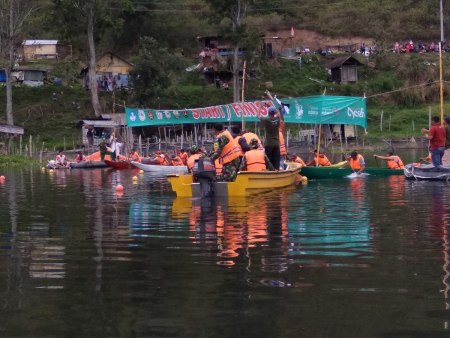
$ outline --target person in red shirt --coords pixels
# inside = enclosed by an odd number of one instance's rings
[[[433,166],[442,166],[442,158],[444,154],[445,150],[446,133],[445,128],[441,125],[439,116],[434,116],[432,119],[432,126],[429,130],[422,128],[421,132],[426,135],[426,136],[430,141],[430,146],[431,158]]]

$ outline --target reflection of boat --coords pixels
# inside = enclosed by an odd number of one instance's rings
[[[347,168],[339,167],[340,168],[332,167],[301,167],[301,174],[305,176],[309,179],[339,178],[347,176],[353,173],[353,171],[351,168]],[[403,171],[396,169],[381,168],[375,167],[366,167],[364,172],[373,176],[384,176],[399,175],[403,175]]]
[[[126,161],[116,161],[104,160],[107,166],[112,167],[116,169],[127,169],[134,168],[134,167],[130,162]]]
[[[109,166],[105,163],[100,161],[83,161],[81,162],[71,162],[70,164],[70,168],[75,169],[95,168],[104,168]]]
[[[213,182],[215,197],[234,196],[246,196],[263,191],[271,190],[290,186],[294,184],[299,170],[299,165],[295,164],[292,169],[280,171],[269,171],[257,172],[247,171],[239,172],[234,182]],[[171,184],[173,191],[180,197],[201,197],[200,183],[193,182],[193,174],[185,174],[183,175],[168,175],[168,179]]]
[[[407,179],[425,180],[446,181],[450,181],[450,166],[440,166],[436,167],[432,165],[425,165],[407,164],[404,169],[404,174]]]
[[[145,164],[133,161],[132,160],[131,164],[140,169],[146,172],[150,172],[168,174],[183,173],[187,173],[187,170],[188,171],[186,166],[169,166],[161,165],[149,164]]]

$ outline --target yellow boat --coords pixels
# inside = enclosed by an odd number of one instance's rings
[[[214,182],[214,197],[239,196],[248,196],[257,193],[270,190],[287,187],[295,184],[301,166],[295,163],[290,163],[288,170],[255,172],[256,171],[243,171],[239,172],[234,182]],[[180,197],[201,197],[200,183],[194,182],[192,174],[173,174],[167,176],[173,191]]]

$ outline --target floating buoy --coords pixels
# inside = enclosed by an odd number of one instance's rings
[[[133,181],[137,181],[138,179],[138,177],[137,176],[133,176],[132,179]]]
[[[50,169],[49,172],[50,173],[52,174],[53,173],[53,169]]]
[[[115,187],[116,192],[123,192],[124,189],[122,185],[119,183],[116,187],[116,189]]]
[[[41,167],[41,171],[45,172],[44,171],[47,169],[45,167]]]
[[[6,179],[5,176],[1,175],[3,176],[0,176],[0,182],[1,184],[5,183]]]
[[[302,176],[302,180],[301,178],[302,183],[308,183],[308,178],[306,176]]]
[[[123,197],[123,191],[116,191],[116,197],[120,197],[118,198]]]

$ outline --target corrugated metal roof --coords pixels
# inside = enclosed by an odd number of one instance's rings
[[[58,44],[58,40],[24,40],[23,43],[23,45],[54,45]]]
[[[337,58],[326,65],[326,68],[333,69],[331,68],[341,67],[344,63],[349,62],[356,64],[358,66],[362,65],[362,63],[358,60],[352,56],[343,56],[345,57],[341,57]]]

